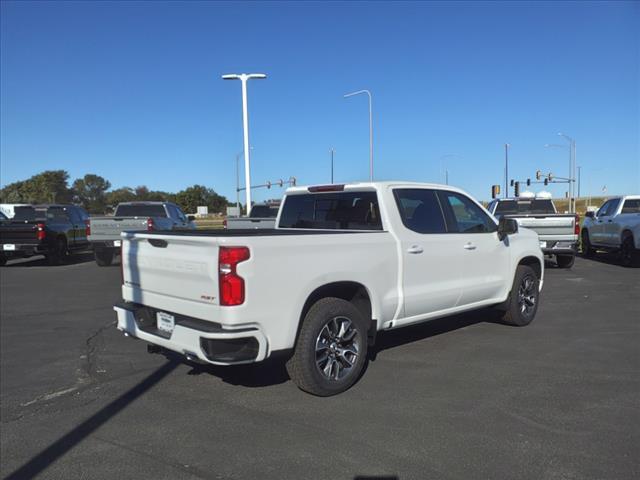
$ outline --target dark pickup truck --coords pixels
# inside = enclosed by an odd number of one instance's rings
[[[72,205],[46,204],[48,205],[21,206],[15,208],[15,217],[8,219],[2,219],[0,225],[0,265],[4,265],[10,258],[21,258],[44,254],[49,264],[55,265],[63,263],[69,253],[89,248],[85,230],[85,224],[89,216],[83,208]]]

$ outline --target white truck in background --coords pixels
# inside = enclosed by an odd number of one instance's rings
[[[521,227],[525,227],[537,233],[541,250],[546,256],[555,257],[557,265],[562,268],[569,268],[573,266],[578,249],[580,226],[579,215],[571,213],[567,214],[558,213],[550,195],[546,192],[541,192],[536,195],[530,192],[523,192],[523,196],[512,198],[495,199],[489,203],[487,209],[498,219],[503,217],[515,219]]]
[[[152,344],[150,351],[162,348],[175,351],[191,360],[220,365],[252,363],[285,353],[289,375],[302,390],[325,397],[345,391],[357,380],[367,361],[367,351],[380,332],[484,307],[497,307],[505,322],[523,327],[536,317],[545,264],[536,234],[505,217],[498,223],[479,203],[460,190],[449,186],[398,182],[379,182],[288,188],[273,230],[201,230],[190,232],[123,232],[123,300],[115,305],[118,330]]]
[[[588,211],[581,231],[582,249],[584,254],[589,257],[595,255],[597,250],[616,251],[620,253],[621,261],[625,266],[640,267],[640,195],[609,198],[596,212]]]

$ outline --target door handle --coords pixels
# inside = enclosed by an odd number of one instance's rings
[[[424,250],[423,247],[422,247],[418,245],[412,245],[407,251],[408,253],[413,254],[418,254],[423,253]]]
[[[466,243],[463,248],[467,250],[475,250],[477,247],[471,243]]]

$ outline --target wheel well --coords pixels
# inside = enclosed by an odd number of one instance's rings
[[[372,308],[370,296],[366,288],[360,283],[348,281],[341,281],[323,285],[312,292],[307,299],[301,312],[298,324],[298,330],[296,334],[296,342],[298,337],[301,325],[309,309],[319,300],[323,298],[332,297],[340,298],[350,302],[361,312],[364,318],[368,321],[372,321]],[[370,334],[375,336],[375,329],[370,329]]]
[[[624,241],[627,237],[631,237],[633,240],[633,233],[628,229],[623,230],[621,236],[621,241]]]
[[[521,260],[520,261],[518,265],[524,265],[528,266],[533,269],[536,274],[536,275],[540,280],[542,273],[542,268],[539,259],[535,257],[531,256],[530,257],[526,257]]]

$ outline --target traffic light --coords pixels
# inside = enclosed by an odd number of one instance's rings
[[[282,179],[279,179],[278,182],[277,182],[280,187],[282,187],[284,182],[283,181]]]
[[[549,180],[550,179],[546,178],[544,180],[544,185],[547,186],[549,182]]]
[[[296,186],[296,177],[290,177],[289,181],[291,186]]]
[[[515,180],[511,179],[510,184],[511,187],[515,186],[514,185],[514,181]]]
[[[271,181],[267,181],[266,184],[266,186],[269,190],[271,187]]]
[[[516,181],[514,185],[514,195],[515,197],[519,197],[520,191],[520,182]]]
[[[541,172],[542,171],[538,170],[536,172],[536,180],[540,180],[541,176]]]
[[[494,199],[498,197],[500,193],[500,185],[492,185],[491,190],[492,199]]]
[[[531,184],[531,179],[528,178],[526,182],[527,186],[530,186]]]

